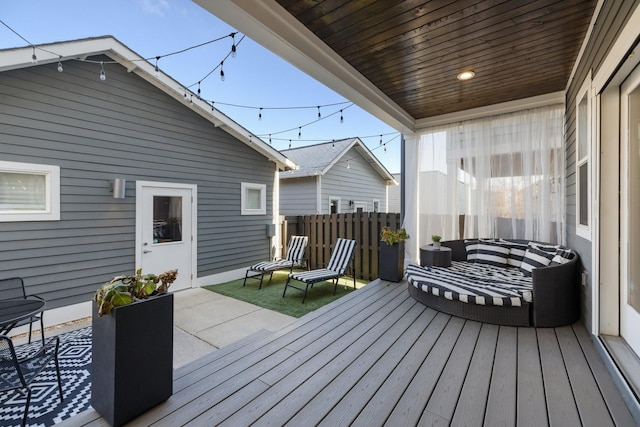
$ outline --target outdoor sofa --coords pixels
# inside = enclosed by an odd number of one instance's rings
[[[406,272],[409,294],[418,301],[439,311],[465,318],[482,322],[514,326],[555,327],[571,324],[578,320],[580,314],[578,268],[579,257],[575,252],[566,247],[524,240],[484,239],[442,241],[442,245],[451,249],[451,267],[425,267],[414,264],[409,265]]]

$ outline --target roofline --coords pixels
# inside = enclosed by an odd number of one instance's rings
[[[323,170],[318,173],[320,175],[324,175],[343,158],[346,153],[355,146],[358,151],[365,159],[378,173],[386,182],[387,185],[399,185],[393,176],[362,141],[359,137],[353,137],[351,138],[345,138],[340,141],[352,140]],[[316,175],[290,176],[285,175],[281,175],[281,179],[289,179],[304,178]],[[329,144],[332,142],[326,142],[297,148],[291,150],[303,150],[308,147],[313,147],[325,144]],[[289,151],[289,150],[283,150],[283,152]]]
[[[368,80],[345,60],[329,47],[274,0],[192,0],[203,8],[245,34],[263,46],[314,78],[398,131],[412,134],[415,130],[415,119]]]
[[[112,36],[105,36],[61,42],[36,45],[38,61],[37,65],[31,62],[32,46],[0,50],[0,72],[68,60],[77,59],[84,59],[88,57],[102,54],[108,56],[126,68],[128,72],[132,72],[170,96],[184,104],[185,93],[192,95],[188,98],[194,103],[186,106],[221,129],[258,152],[277,165],[279,169],[296,169],[296,164],[260,138],[246,129],[218,110],[212,112],[211,105],[201,99],[197,95],[168,75],[161,71],[157,74],[153,65]]]

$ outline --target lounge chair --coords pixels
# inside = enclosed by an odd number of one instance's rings
[[[259,289],[261,289],[263,281],[264,275],[270,273],[269,282],[271,282],[273,272],[279,270],[288,269],[291,273],[294,267],[304,267],[305,263],[304,255],[308,240],[308,236],[292,236],[289,242],[286,257],[282,259],[257,263],[249,268],[246,272],[243,287],[246,285],[247,279],[260,279]]]
[[[326,267],[309,271],[290,273],[288,277],[283,294],[283,299],[289,286],[304,292],[302,303],[304,303],[308,289],[318,282],[330,280],[334,281],[334,290],[333,294],[335,295],[337,288],[339,278],[345,275],[350,265],[354,252],[356,241],[342,238],[338,238],[335,246],[331,254],[329,262]],[[290,280],[295,280],[305,284],[304,288],[292,285]],[[353,281],[354,289],[356,289],[355,273],[353,276]]]

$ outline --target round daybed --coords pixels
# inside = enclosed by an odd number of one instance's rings
[[[441,245],[451,249],[451,267],[426,267],[410,264],[406,272],[409,294],[418,301],[439,311],[460,317],[482,322],[513,326],[555,327],[571,324],[578,320],[580,314],[578,268],[579,256],[569,248],[538,242],[523,240],[486,239],[442,241]]]

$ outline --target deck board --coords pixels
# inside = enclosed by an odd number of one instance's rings
[[[376,281],[274,332],[261,332],[224,348],[174,372],[174,394],[166,401],[131,422],[128,426],[299,425],[337,426],[460,425],[512,426],[541,425],[627,426],[635,423],[583,325],[543,329],[507,327],[468,321],[427,308],[410,297],[405,285]],[[104,426],[104,421],[91,409],[66,421],[65,426]]]

